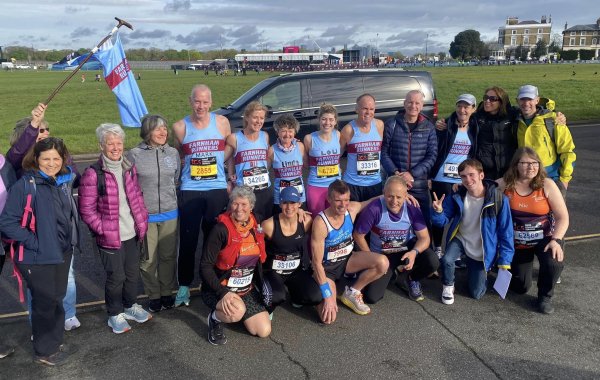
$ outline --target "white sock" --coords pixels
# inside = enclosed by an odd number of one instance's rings
[[[215,321],[220,323],[221,321],[217,318],[216,314],[216,310],[214,310],[211,314],[211,318]]]

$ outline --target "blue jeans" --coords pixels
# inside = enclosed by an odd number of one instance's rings
[[[65,320],[74,317],[76,314],[76,287],[73,266],[74,256],[72,256],[68,276],[68,280],[66,294],[63,300],[63,306],[65,313]],[[27,305],[29,313],[29,319],[31,323],[32,308],[31,307],[31,294],[29,289],[27,289]]]
[[[463,253],[464,255],[464,248],[461,242],[458,238],[454,238],[446,247],[445,254],[440,260],[440,266],[442,281],[443,285],[449,286],[454,285],[455,277],[455,261],[460,258]],[[471,259],[467,256],[466,258],[469,294],[472,298],[479,299],[486,293],[487,287],[487,274],[484,268],[483,262]]]

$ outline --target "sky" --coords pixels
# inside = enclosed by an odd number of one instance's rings
[[[133,31],[122,26],[120,33],[125,49],[140,48],[211,50],[225,49],[276,50],[289,45],[304,45],[311,50],[351,47],[355,44],[376,46],[381,52],[399,51],[407,56],[421,52],[447,52],[455,34],[467,29],[474,29],[480,32],[483,41],[497,40],[498,28],[505,24],[507,17],[518,17],[520,21],[531,20],[539,21],[544,14],[552,19],[552,33],[560,33],[567,22],[569,27],[579,24],[594,24],[600,16],[597,0],[496,1],[436,0],[407,2],[396,0],[223,0],[219,1],[191,0],[72,0],[63,1],[2,0],[0,4],[0,46],[27,46],[36,49],[65,49],[92,48],[116,25],[115,16],[124,19],[133,25]]]

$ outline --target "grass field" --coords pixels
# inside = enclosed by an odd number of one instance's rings
[[[479,67],[428,68],[432,73],[440,107],[440,116],[446,116],[453,111],[455,98],[461,93],[471,92],[480,100],[486,87],[496,85],[505,88],[513,99],[519,86],[526,83],[538,85],[541,95],[556,99],[557,107],[566,114],[569,121],[600,119],[600,74],[593,74],[600,71],[600,65],[531,65]],[[62,137],[72,153],[86,153],[98,151],[94,130],[101,121],[121,123],[114,96],[104,82],[93,82],[93,73],[86,73],[86,83],[80,83],[80,75],[76,75],[55,98],[50,104],[46,116],[54,136]],[[213,104],[216,108],[230,103],[255,84],[270,75],[250,73],[245,77],[217,77],[212,74],[206,78],[202,72],[182,71],[176,76],[170,71],[141,71],[142,80],[138,82],[150,113],[161,113],[171,123],[179,119],[190,111],[187,101],[191,87],[197,83],[205,83],[213,89]],[[8,139],[17,120],[30,114],[31,109],[39,102],[45,100],[48,95],[66,76],[65,72],[0,71],[0,88],[2,92],[0,103],[0,151],[6,152],[8,148]],[[133,147],[139,140],[138,129],[127,129],[127,147]]]

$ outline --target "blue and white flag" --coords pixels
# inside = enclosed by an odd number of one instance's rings
[[[117,33],[113,46],[108,46],[105,43],[100,50],[93,55],[100,61],[103,67],[103,72],[106,83],[116,96],[123,126],[134,127],[141,127],[141,118],[148,113],[146,106],[136,81],[127,60],[118,34]]]

